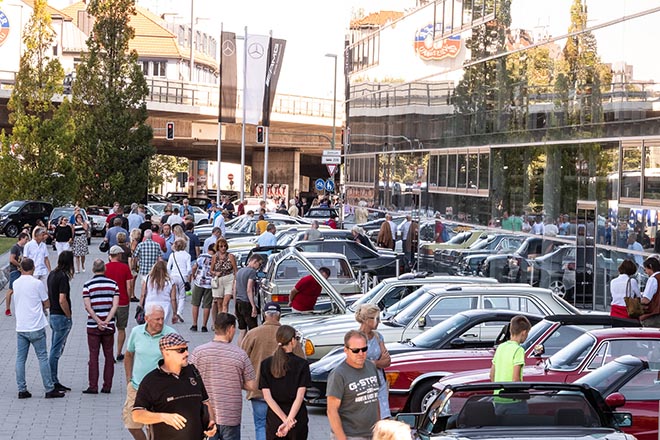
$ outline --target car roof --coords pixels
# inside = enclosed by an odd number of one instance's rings
[[[521,293],[540,294],[553,295],[551,290],[543,288],[532,287],[528,285],[522,284],[468,284],[453,286],[440,287],[435,287],[429,292],[433,294],[440,294],[456,292],[498,294],[514,292]]]
[[[656,328],[629,328],[613,328],[597,329],[589,331],[590,334],[599,340],[603,339],[626,338],[626,339],[633,338],[650,339],[660,339],[660,330]]]
[[[404,284],[414,282],[416,281],[422,284],[427,283],[449,283],[456,284],[461,282],[479,284],[499,284],[496,279],[487,277],[467,276],[445,275],[439,275],[424,277],[416,277],[406,276],[407,274],[401,274],[398,278],[394,277],[382,279],[380,283]]]
[[[640,322],[632,319],[615,317],[609,315],[599,314],[595,314],[591,314],[569,315],[570,314],[550,315],[545,317],[545,320],[554,322],[558,322],[564,325],[571,325],[576,324],[587,325],[591,324],[596,325],[611,325],[615,327],[634,327],[636,322],[638,327]]]
[[[347,261],[347,259],[345,255],[339,253],[327,252],[301,252],[301,253],[304,257],[308,259],[325,258],[333,258],[345,260]]]
[[[477,316],[482,316],[487,315],[492,316],[495,320],[498,317],[505,317],[509,319],[514,316],[521,315],[532,317],[536,318],[538,321],[542,320],[545,316],[536,314],[514,310],[500,309],[470,309],[457,313],[463,315],[470,317]]]

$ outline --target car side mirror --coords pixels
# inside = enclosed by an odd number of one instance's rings
[[[404,423],[414,429],[417,425],[417,421],[418,417],[421,414],[409,413],[398,413],[394,419],[398,421]]]
[[[461,348],[465,346],[466,345],[466,341],[464,339],[460,338],[456,338],[450,341],[450,345],[454,348]]]
[[[535,344],[533,351],[533,355],[537,357],[541,357],[544,353],[545,355],[545,349],[543,344],[537,344],[536,346]]]
[[[417,323],[419,328],[425,328],[426,326],[426,319],[425,317],[421,317],[418,319],[418,323]]]
[[[622,428],[631,427],[633,422],[631,413],[624,413],[614,412],[613,415],[614,418],[616,423],[617,423],[618,427]]]
[[[618,392],[616,392],[607,396],[605,400],[606,403],[610,408],[615,409],[624,406],[626,402],[626,399],[624,395]]]

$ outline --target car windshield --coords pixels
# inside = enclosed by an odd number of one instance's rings
[[[430,287],[423,286],[414,291],[402,299],[388,307],[382,315],[386,318],[390,318],[396,315],[400,312],[406,308],[418,298],[422,294],[430,289]]]
[[[392,321],[396,324],[402,326],[407,326],[412,319],[416,318],[420,310],[431,301],[434,296],[428,292],[425,292],[414,300],[406,307],[402,310],[394,317]]]
[[[0,210],[2,212],[14,213],[17,212],[23,206],[24,202],[18,201],[12,201],[3,206]]]
[[[629,373],[639,367],[639,366],[614,361],[608,363],[594,371],[576,380],[574,383],[587,384],[598,390],[603,396],[607,396],[616,390],[611,387],[616,384],[620,385],[619,381],[629,375]]]
[[[412,344],[417,347],[426,348],[435,348],[440,343],[445,342],[448,337],[456,332],[457,329],[465,325],[469,321],[468,317],[462,314],[457,314],[447,319],[432,327],[432,329],[421,334],[411,340]]]
[[[567,427],[603,427],[603,423],[598,411],[592,405],[583,393],[578,390],[574,391],[538,389],[509,389],[504,388],[495,391],[491,389],[463,391],[444,390],[432,403],[420,425],[422,433],[435,434],[448,430],[473,429],[485,429],[496,426],[499,431],[506,427],[521,427],[525,426],[552,427],[558,426]],[[517,405],[520,410],[513,416],[496,416],[503,406]]]
[[[525,351],[530,347],[535,344],[539,339],[553,324],[551,321],[543,320],[538,323],[532,327],[525,342],[521,344]]]
[[[585,333],[565,347],[556,353],[548,359],[548,367],[554,370],[565,371],[575,370],[590,352],[595,345],[597,341],[592,335]]]
[[[327,267],[331,273],[329,279],[340,280],[344,282],[351,281],[355,279],[348,263],[348,262],[342,259],[318,257],[308,257],[309,262],[316,268]]]
[[[385,286],[388,286],[388,283],[382,282],[375,286],[362,296],[354,303],[348,307],[349,310],[355,312],[360,305],[373,303],[374,298],[378,296]]]

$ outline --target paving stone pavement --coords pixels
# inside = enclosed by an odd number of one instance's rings
[[[60,361],[59,377],[62,383],[72,388],[63,399],[44,399],[44,391],[38,367],[38,363],[33,351],[29,354],[26,369],[28,388],[33,395],[31,399],[18,400],[15,373],[16,345],[15,318],[0,315],[0,421],[0,439],[25,440],[39,438],[46,438],[54,440],[93,439],[132,440],[121,420],[121,411],[125,397],[125,376],[122,362],[116,362],[112,394],[86,395],[81,393],[87,386],[87,372],[88,352],[85,329],[86,313],[83,306],[81,293],[84,282],[91,278],[91,261],[102,256],[98,250],[99,238],[93,238],[85,273],[76,274],[72,282],[73,326]],[[309,439],[330,439],[331,433],[324,408],[309,408]],[[188,301],[184,314],[185,324],[173,325],[190,342],[191,348],[200,345],[213,338],[211,333],[194,333],[190,331],[190,305]],[[254,440],[251,405],[244,399],[242,418],[242,440]],[[135,324],[133,317],[135,303],[131,303],[131,317],[127,334]],[[8,254],[0,255],[0,267],[4,267],[8,260]],[[54,268],[57,258],[56,253],[50,249],[50,259]],[[3,306],[6,288],[0,294]],[[101,352],[100,366],[102,376],[103,356]],[[48,345],[50,348],[50,331],[48,330]]]

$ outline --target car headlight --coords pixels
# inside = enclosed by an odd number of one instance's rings
[[[0,221],[2,221],[8,218],[8,214],[2,214],[4,215],[0,215]]]

